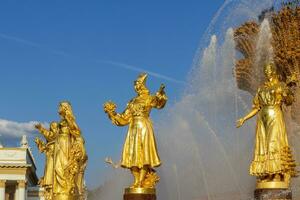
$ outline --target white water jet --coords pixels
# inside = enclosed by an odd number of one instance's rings
[[[158,132],[161,134],[158,140],[164,164],[160,171],[162,175],[162,182],[159,188],[159,198],[164,199],[177,199],[173,191],[176,191],[172,183],[174,178],[172,173],[169,169],[169,164],[176,165],[178,170],[177,175],[180,181],[181,198],[186,200],[199,199],[207,199],[211,200],[220,199],[244,199],[251,197],[254,183],[248,175],[248,164],[251,158],[252,147],[250,145],[247,149],[242,148],[238,140],[252,135],[248,133],[237,133],[235,126],[235,121],[240,113],[237,108],[241,107],[242,112],[246,112],[243,108],[246,103],[236,97],[241,94],[238,93],[232,71],[235,61],[235,47],[233,39],[233,30],[228,28],[223,45],[218,45],[217,38],[214,34],[209,45],[204,51],[199,67],[198,78],[194,79],[193,84],[198,87],[192,90],[194,92],[184,96],[181,101],[176,104],[168,114],[168,120],[159,125]],[[251,139],[248,139],[244,141],[246,143]],[[239,138],[236,136],[242,134]],[[239,150],[243,152],[236,152]]]
[[[257,86],[263,83],[264,79],[264,73],[263,71],[264,65],[274,61],[274,56],[272,44],[272,34],[270,25],[268,19],[264,19],[260,26],[259,32],[257,38],[256,46],[255,51],[255,59],[253,69],[254,69],[252,79],[251,78],[252,85],[257,85]]]
[[[260,30],[258,36],[256,47],[256,55],[255,64],[259,64],[263,62],[266,63],[271,62],[274,60],[274,56],[272,42],[272,33],[269,21],[268,19],[264,19],[260,26]]]

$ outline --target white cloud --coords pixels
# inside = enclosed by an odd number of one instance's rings
[[[37,121],[22,122],[18,122],[6,120],[4,119],[0,119],[0,135],[2,136],[11,137],[13,138],[20,137],[23,135],[31,136],[32,135],[36,132],[34,125],[38,123]],[[47,125],[47,123],[43,123],[45,124],[46,127]]]

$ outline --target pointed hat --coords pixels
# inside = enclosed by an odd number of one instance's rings
[[[146,84],[144,83],[146,82],[148,75],[146,73],[141,73],[138,77],[136,81],[138,83]]]

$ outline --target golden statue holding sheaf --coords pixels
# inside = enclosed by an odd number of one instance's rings
[[[290,183],[290,178],[297,175],[296,164],[293,158],[289,144],[287,134],[282,108],[283,104],[288,106],[292,104],[294,100],[294,97],[292,87],[296,82],[296,77],[290,77],[287,83],[280,81],[276,71],[275,65],[271,63],[266,65],[264,68],[265,77],[266,79],[263,85],[260,86],[257,91],[253,101],[253,107],[249,114],[237,121],[237,127],[242,126],[245,121],[257,115],[256,135],[254,157],[250,167],[250,174],[257,177],[257,188],[288,188]]]
[[[46,162],[44,176],[39,183],[45,188],[45,193],[46,200],[83,200],[85,195],[84,177],[84,173],[87,162],[87,156],[84,144],[85,144],[84,140],[82,137],[81,132],[75,120],[75,116],[73,114],[71,104],[68,102],[61,102],[59,108],[59,114],[61,117],[61,122],[52,122],[50,125],[50,130],[45,129],[41,124],[37,124],[36,127],[39,131],[46,139],[47,143],[45,144],[40,138],[36,138],[36,143],[40,151],[46,154]]]
[[[165,86],[163,84],[155,95],[151,95],[149,90],[146,85],[147,74],[141,74],[134,83],[134,86],[137,96],[130,100],[124,112],[120,113],[116,113],[116,105],[112,102],[108,102],[104,104],[104,110],[114,125],[121,126],[129,126],[123,150],[121,162],[121,167],[130,169],[134,177],[134,182],[131,187],[131,189],[140,188],[149,189],[154,189],[156,184],[159,180],[158,176],[155,172],[154,168],[161,165],[161,161],[158,154],[152,123],[149,115],[152,109],[153,108],[162,109],[165,105],[167,101],[167,97],[164,90]]]
[[[290,137],[293,138],[298,132],[296,128],[300,125],[300,89],[299,85],[300,63],[300,53],[299,49],[300,43],[300,7],[298,2],[282,1],[282,4],[262,11],[257,20],[252,19],[242,24],[234,30],[235,49],[240,53],[236,61],[234,71],[237,88],[254,96],[253,110],[246,116],[238,121],[236,125],[241,126],[248,119],[257,114],[256,136],[254,156],[253,161],[250,167],[250,174],[257,177],[257,184],[255,192],[255,198],[260,199],[267,199],[271,196],[275,199],[291,199],[292,193],[290,186],[290,178],[297,175],[296,165],[291,152],[292,145],[288,143],[287,130]],[[268,62],[272,62],[273,64],[265,66]],[[264,70],[265,77],[261,76]],[[269,37],[265,41],[265,36]]]

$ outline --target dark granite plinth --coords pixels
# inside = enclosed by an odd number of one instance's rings
[[[256,189],[254,193],[255,200],[292,200],[292,191],[288,189]]]
[[[124,194],[124,200],[156,200],[156,195],[154,194]]]

